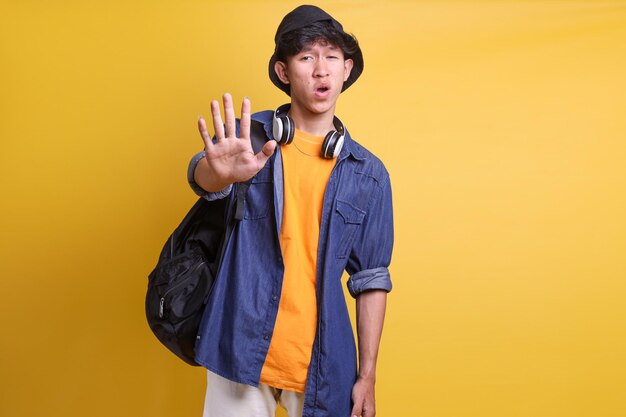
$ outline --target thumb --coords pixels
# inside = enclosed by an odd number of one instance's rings
[[[351,412],[350,417],[360,417],[362,414],[362,403],[360,402],[356,403],[355,403],[353,407]]]
[[[269,158],[274,152],[276,148],[277,144],[277,142],[273,140],[266,142],[260,152],[256,155],[258,166],[264,166],[267,161]]]

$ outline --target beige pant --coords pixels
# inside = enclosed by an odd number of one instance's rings
[[[210,371],[207,371],[207,388],[206,392],[203,417],[274,417],[278,403],[286,409],[289,417],[301,417],[303,410],[304,394],[296,392],[274,388],[261,383],[258,388],[244,384],[237,383],[224,378]]]

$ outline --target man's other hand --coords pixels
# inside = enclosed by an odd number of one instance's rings
[[[351,413],[351,417],[374,417],[376,413],[375,406],[375,383],[373,379],[363,378],[359,377],[353,387],[352,394],[353,408]]]

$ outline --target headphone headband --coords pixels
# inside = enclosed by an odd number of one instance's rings
[[[274,115],[274,120],[282,115],[283,115],[288,117],[288,113],[290,109],[290,104],[288,103],[280,106],[275,110]],[[333,124],[335,128],[342,138],[345,136],[345,128],[342,122],[337,116],[333,116]]]
[[[273,117],[273,132],[274,139],[280,144],[288,144],[292,142],[295,134],[295,124],[288,114],[291,105],[288,103],[280,106],[275,110]],[[345,133],[345,128],[342,122],[337,116],[333,116],[333,124],[336,130],[328,133],[325,137],[321,151],[321,156],[328,159],[335,158],[339,155],[343,145]]]

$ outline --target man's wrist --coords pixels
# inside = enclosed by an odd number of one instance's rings
[[[376,377],[375,372],[362,372],[364,373],[359,372],[358,377],[358,379],[368,382],[373,383],[371,384],[375,383],[376,379]]]
[[[210,174],[211,173],[206,156],[199,160],[194,171],[194,181],[203,189],[208,192],[213,193],[220,192],[224,190],[234,183],[233,181],[225,180],[219,180]]]

